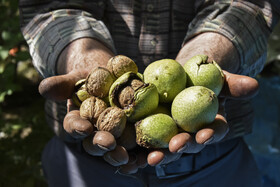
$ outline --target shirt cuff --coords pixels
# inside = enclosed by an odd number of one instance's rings
[[[202,10],[198,15],[193,21],[185,38],[184,43],[193,37],[201,33],[206,32],[215,32],[223,35],[229,39],[233,44],[237,50],[239,54],[241,64],[237,73],[245,75],[254,76],[259,73],[262,69],[266,60],[267,48],[267,41],[271,31],[267,25],[265,21],[264,16],[260,10],[255,6],[248,6],[239,2],[234,2],[230,4],[215,4]]]
[[[88,13],[84,11],[78,10],[71,10],[61,9],[63,10],[58,10],[44,14],[41,14],[35,17],[23,30],[23,34],[29,46],[30,54],[31,54],[34,66],[43,77],[48,77],[52,76],[57,75],[56,68],[56,63],[59,56],[62,50],[71,42],[77,39],[87,37],[96,39],[100,41],[110,49],[114,52],[116,51],[114,47],[113,41],[109,32],[107,28],[103,22],[95,19]]]

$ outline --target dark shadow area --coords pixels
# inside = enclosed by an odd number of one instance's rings
[[[280,170],[280,140],[279,136],[280,128],[280,63],[279,55],[280,51],[279,39],[280,41],[280,26],[279,23],[274,33],[273,33],[269,42],[268,59],[267,63],[262,72],[258,75],[257,79],[259,83],[260,89],[259,94],[253,99],[253,103],[255,114],[253,129],[253,133],[244,137],[254,155],[262,175],[263,183],[265,187],[271,187],[280,186],[280,180],[279,176]]]

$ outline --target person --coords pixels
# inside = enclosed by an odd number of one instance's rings
[[[265,63],[268,39],[279,18],[280,4],[277,0],[234,0],[199,0],[193,1],[187,0],[161,1],[115,0],[111,1],[99,0],[60,1],[52,0],[42,1],[28,0],[20,0],[19,5],[21,17],[21,26],[22,32],[29,46],[31,56],[35,67],[44,79],[40,84],[39,91],[46,99],[45,109],[47,121],[57,135],[49,141],[44,150],[42,157],[43,170],[49,186],[188,186],[261,186],[261,179],[255,162],[249,150],[242,137],[252,131],[253,111],[249,100],[257,94],[258,86],[257,81],[251,77],[256,76],[262,69]],[[75,82],[81,78],[85,78],[91,69],[98,66],[105,67],[109,59],[116,54],[122,54],[132,58],[137,64],[141,73],[150,62],[165,58],[175,59],[183,65],[191,57],[198,54],[204,54],[209,56],[209,60],[216,60],[224,71],[225,77],[224,89],[220,95],[221,110],[209,128],[202,129],[195,134],[181,133],[173,137],[169,145],[169,149],[141,150],[137,152],[115,151],[106,152],[107,158],[90,156],[83,149],[81,145],[81,139],[74,138],[67,133],[64,128],[74,128],[82,123],[78,113],[73,114],[74,108],[70,100]],[[129,153],[129,160],[125,162],[120,153]],[[66,120],[69,114],[74,115],[73,120]]]

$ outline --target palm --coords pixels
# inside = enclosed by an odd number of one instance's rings
[[[218,142],[224,138],[228,131],[228,125],[223,110],[223,104],[226,98],[246,99],[256,95],[258,88],[258,84],[256,80],[249,77],[232,74],[224,71],[226,77],[224,87],[220,95],[220,110],[215,120],[208,128],[202,129],[194,135],[186,132],[178,134],[172,138],[169,144],[169,150],[166,149],[162,150],[162,149],[150,151],[142,149],[136,153],[129,154],[126,150],[119,148],[113,150],[105,147],[109,145],[103,145],[99,142],[104,149],[105,160],[115,166],[120,166],[123,173],[136,173],[139,167],[145,167],[147,163],[153,165],[168,163],[178,159],[182,153],[196,153],[200,151],[208,144]],[[74,71],[64,75],[56,76],[45,79],[42,81],[39,87],[39,92],[46,98],[54,100],[65,100],[71,98],[74,91],[74,85],[79,80],[86,77],[87,73],[86,71]],[[94,129],[90,123],[80,117],[76,107],[72,105],[71,100],[68,100],[68,113],[65,117],[64,123],[63,125],[66,131],[73,135],[75,138],[82,139],[92,133]],[[137,158],[135,161],[135,154]],[[81,129],[82,126],[85,129]]]

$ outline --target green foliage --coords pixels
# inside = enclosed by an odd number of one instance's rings
[[[0,161],[0,186],[47,186],[43,176],[41,166],[41,154],[44,146],[53,134],[46,124],[44,114],[43,105],[44,100],[38,93],[37,89],[40,78],[38,74],[32,65],[27,46],[20,31],[19,21],[18,0],[0,0],[0,7],[0,83]]]
[[[23,97],[17,100],[27,99],[27,102],[18,101],[14,101],[18,99],[11,96],[6,98],[8,105],[2,113],[0,123],[0,153],[1,151],[0,162],[1,167],[0,172],[0,186],[45,186],[46,184],[42,172],[40,159],[43,148],[47,141],[51,138],[52,134],[49,129],[44,120],[43,101],[41,97],[32,95],[33,100],[30,104],[26,103],[31,100],[27,95],[23,95]]]
[[[5,96],[10,95],[14,92],[22,90],[21,84],[16,82],[17,74],[17,66],[20,61],[25,61],[30,59],[29,53],[24,47],[25,43],[20,31],[19,22],[19,16],[18,5],[17,0],[2,0],[0,6],[0,12],[1,10],[0,19],[0,78],[0,103],[3,103],[5,99]]]

